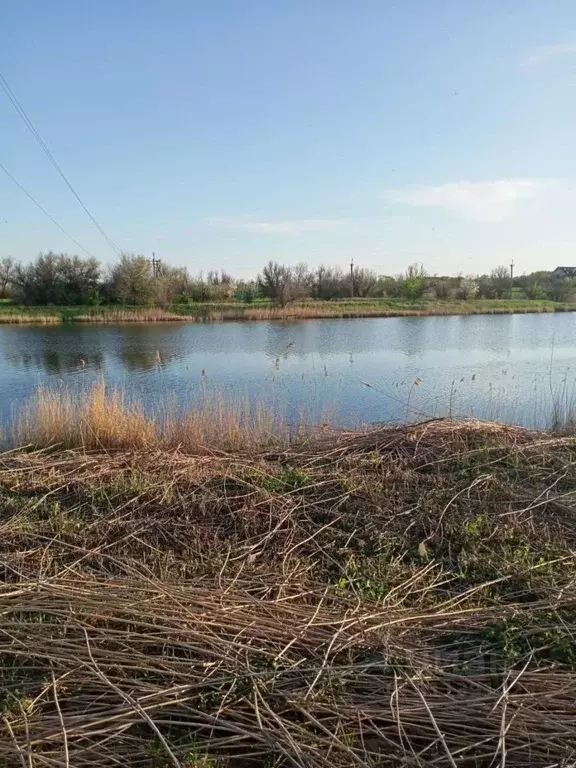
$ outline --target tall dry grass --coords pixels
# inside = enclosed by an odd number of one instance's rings
[[[199,315],[189,314],[182,314],[158,308],[136,308],[134,309],[108,309],[104,311],[75,315],[72,319],[76,322],[85,323],[146,323],[184,321],[189,322],[202,319]]]
[[[32,313],[28,314],[24,313],[4,313],[0,312],[0,323],[5,324],[58,324],[62,322],[62,316],[58,314],[38,314]]]
[[[356,318],[446,316],[455,315],[538,313],[560,311],[565,311],[540,305],[506,306],[484,306],[464,303],[454,304],[431,304],[414,308],[406,307],[382,306],[370,303],[353,305],[334,303],[299,305],[280,307],[262,307],[215,310],[207,311],[205,318],[211,321],[260,320],[296,320],[329,318],[350,319]]]
[[[414,306],[356,300],[357,301],[312,302],[283,306],[255,306],[238,304],[234,306],[195,305],[192,309],[181,307],[176,310],[157,308],[107,308],[68,314],[65,319],[72,322],[105,324],[112,323],[205,322],[298,320],[332,318],[349,319],[356,318],[441,316],[456,315],[538,313],[546,312],[571,311],[576,308],[568,305],[552,305],[535,302],[520,303],[491,301],[441,303],[423,302]],[[0,322],[62,322],[61,315],[10,315],[0,313]]]
[[[83,393],[74,395],[69,392],[43,387],[17,412],[12,431],[12,440],[15,445],[32,444],[39,447],[58,444],[70,448],[94,449],[99,448],[132,450],[146,448],[170,450],[177,449],[189,453],[205,452],[212,449],[233,450],[245,450],[270,445],[286,445],[301,428],[287,424],[282,409],[275,409],[260,403],[252,404],[245,400],[227,398],[218,393],[204,393],[197,404],[182,412],[175,403],[157,406],[152,413],[147,413],[141,403],[128,397],[121,389],[108,389],[102,380]]]

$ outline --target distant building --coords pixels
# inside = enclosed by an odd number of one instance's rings
[[[576,278],[576,267],[564,266],[558,266],[552,271],[551,276],[555,278]]]

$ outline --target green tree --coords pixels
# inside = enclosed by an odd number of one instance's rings
[[[13,283],[18,298],[24,303],[42,305],[52,304],[63,305],[94,303],[99,294],[100,274],[100,264],[94,258],[84,259],[78,256],[42,252],[32,263],[25,265],[15,265]]]
[[[478,294],[479,287],[478,282],[474,277],[467,276],[469,277],[464,277],[458,278],[458,284],[456,288],[455,295],[456,299],[465,300],[474,299]]]
[[[110,294],[112,299],[125,304],[144,305],[155,303],[155,279],[152,273],[152,268],[149,259],[142,255],[123,253],[117,263],[112,266],[110,277]]]
[[[416,300],[422,297],[426,288],[426,280],[427,274],[422,264],[414,263],[409,265],[406,271],[399,281],[401,284],[401,295],[408,300]]]

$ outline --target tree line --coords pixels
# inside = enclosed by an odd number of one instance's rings
[[[518,294],[529,299],[567,300],[576,294],[576,281],[555,278],[548,272],[537,272],[515,278],[512,284],[508,267],[502,266],[480,276],[447,276],[429,275],[421,264],[411,264],[404,273],[394,276],[380,275],[373,270],[357,266],[351,272],[327,265],[311,268],[302,262],[292,267],[271,260],[254,280],[237,280],[223,270],[214,270],[192,277],[186,268],[175,267],[134,254],[122,254],[117,262],[105,267],[95,259],[60,253],[40,253],[32,262],[24,264],[9,257],[0,258],[0,296],[26,305],[82,305],[115,304],[161,306],[194,302],[235,301],[250,303],[260,298],[271,300],[283,306],[291,302],[304,299],[331,300],[350,298],[390,298],[407,300],[467,300],[476,298],[503,299]]]

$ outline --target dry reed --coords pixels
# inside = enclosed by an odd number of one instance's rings
[[[574,311],[576,306],[559,304],[555,305],[535,302],[509,303],[496,301],[441,303],[424,303],[412,307],[366,301],[350,302],[313,302],[283,306],[231,305],[218,306],[197,304],[189,308],[181,307],[176,310],[142,307],[116,309],[112,307],[81,311],[67,310],[53,314],[17,313],[0,312],[0,323],[59,323],[65,320],[71,322],[105,324],[183,322],[267,321],[293,321],[309,319],[337,318],[341,319],[465,315],[490,314],[517,314]]]
[[[574,687],[576,683],[575,496],[575,438],[541,435],[497,425],[435,421],[393,429],[324,433],[281,450],[193,457],[177,452],[11,452],[0,457],[0,561],[5,581],[0,586],[1,765],[10,768],[104,767],[178,768],[326,768],[414,766],[538,768],[573,765],[576,755]]]
[[[285,445],[299,429],[286,423],[281,409],[276,410],[263,404],[231,399],[217,393],[204,392],[196,405],[181,413],[175,404],[158,406],[153,414],[147,414],[141,403],[128,397],[120,390],[107,388],[103,380],[82,393],[74,395],[66,391],[42,387],[32,399],[21,408],[16,417],[12,432],[13,443],[17,445],[31,443],[38,447],[58,444],[70,448],[140,449],[147,448],[177,449],[189,453],[198,453],[214,449],[237,450],[250,450],[257,446],[270,445]]]
[[[160,309],[109,310],[74,316],[73,320],[77,322],[111,323],[166,322],[219,322],[242,321],[283,321],[332,318],[341,319],[464,315],[534,313],[566,311],[566,307],[556,308],[537,304],[517,306],[486,306],[462,303],[458,304],[432,304],[416,308],[404,307],[382,306],[367,304],[348,305],[335,302],[329,303],[261,307],[241,306],[222,309],[200,306],[194,311],[173,312]]]
[[[58,314],[40,314],[32,313],[28,314],[24,313],[6,313],[0,312],[0,323],[5,324],[57,324],[62,322],[62,317]]]
[[[115,324],[130,323],[148,323],[181,321],[190,322],[201,318],[196,315],[188,314],[182,314],[158,308],[137,308],[133,309],[110,309],[84,314],[75,315],[72,319],[76,322],[85,323],[111,323]]]
[[[283,307],[274,307],[218,310],[211,310],[206,313],[206,319],[213,321],[260,320],[297,320],[330,318],[351,319],[356,318],[444,316],[455,315],[534,313],[548,312],[557,310],[544,306],[520,306],[516,307],[496,306],[484,307],[472,304],[436,305],[432,304],[416,308],[370,305],[342,306],[336,302],[332,304],[290,305]]]

